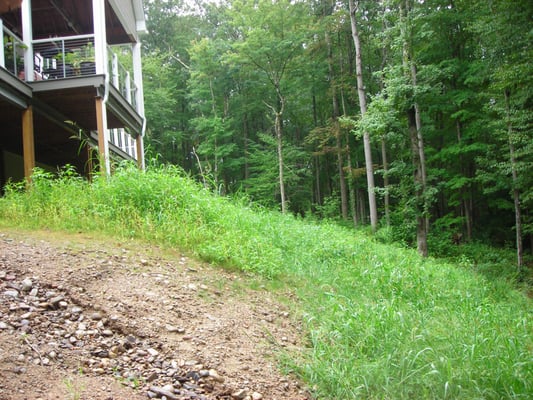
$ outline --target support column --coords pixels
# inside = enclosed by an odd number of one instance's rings
[[[142,135],[138,135],[136,139],[137,164],[139,169],[144,170],[145,168],[144,150],[143,141],[143,137]]]
[[[25,80],[29,82],[34,81],[34,67],[33,38],[32,21],[31,0],[23,0],[21,9],[22,19],[23,41],[25,46],[24,57],[24,66]]]
[[[31,183],[31,177],[33,170],[35,167],[34,132],[33,121],[33,109],[30,104],[22,113],[22,135],[23,145],[24,175],[28,183]]]
[[[95,105],[96,107],[97,132],[98,134],[98,146],[100,166],[100,171],[103,176],[109,176],[110,174],[109,142],[109,132],[107,128],[107,119],[106,106],[102,97],[97,97]]]
[[[95,54],[96,74],[108,74],[107,57],[106,25],[105,23],[106,19],[105,8],[105,0],[92,0],[93,19],[94,45]]]
[[[133,66],[133,78],[136,88],[135,94],[136,98],[135,99],[137,110],[140,115],[144,117],[144,109],[143,86],[142,66],[141,57],[141,46],[140,42],[138,42],[133,44],[132,50]]]
[[[139,42],[134,43],[132,48],[133,64],[133,79],[136,87],[135,96],[136,96],[135,101],[137,112],[145,119],[144,108],[143,85],[141,54],[141,43]],[[145,125],[145,120],[144,122],[142,132],[138,135],[136,139],[137,161],[138,165],[141,170],[145,169],[144,149],[143,140]]]

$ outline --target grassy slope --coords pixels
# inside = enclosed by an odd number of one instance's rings
[[[319,225],[259,209],[252,209],[246,201],[238,202],[210,195],[174,169],[151,170],[143,174],[128,168],[117,171],[110,181],[97,180],[91,185],[72,177],[68,171],[52,182],[44,172],[34,176],[34,188],[28,193],[10,191],[0,202],[0,224],[57,229],[98,231],[125,238],[134,237],[188,250],[205,260],[221,265],[253,272],[292,287],[299,297],[298,309],[308,329],[308,349],[285,360],[285,365],[298,373],[314,387],[318,398],[355,399],[467,398],[471,399],[530,398],[533,394],[533,337],[531,329],[532,306],[530,300],[500,281],[490,281],[466,269],[434,260],[421,260],[415,252],[380,244],[362,234],[327,223]]]

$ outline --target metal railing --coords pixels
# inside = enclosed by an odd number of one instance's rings
[[[35,68],[41,75],[41,79],[56,79],[87,75],[94,75],[96,72],[96,67],[94,55],[94,35],[83,35],[34,40],[33,45],[34,57],[42,60],[40,69]]]
[[[96,66],[94,52],[94,34],[34,40],[33,47],[35,58],[39,60],[40,66],[35,69],[40,75],[38,79],[56,79],[92,75],[96,74]],[[110,82],[135,109],[136,107],[136,94],[138,89],[132,77],[132,68],[126,68],[125,64],[132,64],[131,50],[123,46],[107,46],[108,60],[107,71],[110,75]]]
[[[13,32],[3,25],[1,18],[0,22],[2,34],[0,41],[0,65],[12,73],[22,79],[23,77],[25,67],[24,60],[24,54],[26,47],[21,39]]]

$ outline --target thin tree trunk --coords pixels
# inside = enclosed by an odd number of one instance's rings
[[[346,142],[348,147],[347,156],[347,164],[349,172],[348,183],[349,192],[350,208],[354,225],[354,227],[357,227],[358,223],[357,211],[356,206],[356,197],[354,181],[352,171],[352,163],[351,154],[349,150],[350,148],[350,141],[347,133]]]
[[[466,236],[466,240],[470,241],[472,237],[472,211],[470,207],[471,203],[467,197],[468,190],[463,187],[461,190],[461,206],[464,216],[465,220]],[[456,119],[456,124],[457,140],[460,145],[462,142],[462,129],[460,121]],[[459,160],[462,172],[464,176],[468,176],[466,169],[463,164],[464,162],[462,154],[460,152]]]
[[[279,81],[273,83],[274,84],[278,99],[278,108],[271,105],[266,102],[264,102],[267,107],[271,109],[275,117],[275,122],[274,126],[275,130],[276,142],[278,161],[279,188],[281,200],[281,212],[285,214],[287,210],[284,179],[284,168],[282,134],[282,120],[285,104],[285,99],[280,90]]]
[[[363,79],[361,49],[357,26],[356,13],[358,5],[354,0],[349,0],[349,4],[352,36],[356,53],[356,67],[357,85],[360,108],[361,115],[363,116],[367,110],[365,89]],[[375,190],[371,146],[369,132],[365,131],[363,134],[363,139],[368,192],[370,219],[372,230],[376,232],[378,222],[377,211],[377,207],[375,195]]]
[[[315,199],[315,203],[319,205],[322,205],[322,198],[320,184],[321,186],[320,177],[320,162],[319,155],[315,155],[317,156],[314,156],[315,164],[315,186],[316,184],[315,194],[316,198]]]
[[[505,99],[508,136],[512,181],[512,189],[515,214],[516,247],[517,253],[517,272],[520,278],[523,270],[523,251],[522,228],[521,217],[520,194],[517,181],[518,181],[518,175],[516,166],[516,162],[514,144],[512,138],[513,132],[513,128],[510,116],[510,92],[506,90],[504,93]]]
[[[275,117],[275,129],[277,141],[278,166],[279,168],[279,180],[281,203],[281,212],[286,214],[286,199],[285,195],[284,174],[284,168],[282,138],[282,131],[281,124],[282,112],[276,112]]]
[[[427,237],[429,225],[429,221],[426,215],[426,205],[425,196],[426,184],[425,161],[424,146],[422,134],[420,112],[417,101],[407,111],[412,156],[412,160],[414,168],[414,173],[416,225],[417,247],[419,254],[426,258],[428,254]],[[417,79],[416,66],[413,60],[410,47],[410,35],[407,34],[407,26],[406,15],[409,11],[409,0],[405,0],[405,9],[400,2],[400,17],[402,21],[403,51],[403,67],[406,74],[410,79],[414,89],[417,85]]]
[[[246,182],[248,180],[250,176],[249,171],[249,159],[248,138],[248,115],[246,112],[243,117],[243,128],[244,150],[244,178]]]
[[[420,180],[422,184],[423,196],[426,191],[427,187],[427,183],[426,164],[425,157],[424,142],[422,132],[422,127],[420,110],[419,105],[417,101],[414,102],[415,118],[417,134],[417,151],[419,152],[420,172]],[[411,56],[411,63],[410,67],[412,83],[414,88],[418,87],[417,86],[417,71],[415,62],[413,61]],[[429,218],[427,215],[426,205],[424,202],[424,207],[423,211],[425,216],[425,231],[426,238],[429,231]],[[425,256],[427,256],[427,249],[426,253]]]
[[[415,197],[416,228],[417,244],[418,253],[424,257],[428,255],[426,222],[423,213],[424,204],[423,195],[422,173],[420,159],[419,161],[418,143],[415,112],[414,107],[407,111],[411,146],[412,162],[415,168],[414,173]]]
[[[335,138],[335,148],[337,159],[337,166],[339,177],[339,185],[341,201],[341,213],[343,220],[348,220],[348,200],[346,182],[344,171],[344,163],[342,151],[343,151],[338,116],[339,118],[339,107],[336,90],[336,83],[333,66],[333,61],[331,40],[328,31],[325,34],[325,39],[327,47],[327,52],[329,81],[331,82],[332,104],[332,119]]]
[[[387,227],[389,227],[391,222],[390,219],[390,205],[389,182],[388,170],[387,149],[385,135],[383,135],[381,139],[381,151],[383,166],[384,192],[384,204],[385,218]],[[380,71],[384,71],[386,65],[387,59],[387,47],[384,45],[382,49],[382,61],[380,67]],[[382,76],[380,80],[380,90],[383,94],[385,88],[384,81]],[[383,28],[384,30],[388,27],[384,24]]]
[[[390,204],[389,185],[388,168],[388,164],[386,146],[386,142],[383,137],[381,140],[381,150],[383,166],[383,175],[385,192],[384,199],[386,226],[390,226],[391,221],[390,220]]]

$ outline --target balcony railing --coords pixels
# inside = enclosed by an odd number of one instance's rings
[[[34,58],[39,61],[39,66],[36,70],[39,74],[38,79],[58,79],[91,75],[96,74],[96,66],[94,52],[94,34],[65,37],[58,37],[33,41]],[[131,70],[124,66],[132,63],[131,49],[123,46],[107,46],[108,60],[107,70],[110,75],[110,82],[134,108],[137,108],[136,99],[136,93],[138,89],[133,80]]]
[[[137,109],[136,94],[138,89],[134,82],[131,72],[132,68],[127,68],[124,64],[128,63],[131,64],[132,60],[131,49],[124,46],[116,46],[114,47],[108,46],[108,70],[111,71],[111,82],[120,92],[125,99]]]
[[[0,18],[0,23],[2,34],[0,41],[0,65],[15,75],[22,79],[24,72],[24,52],[26,47],[21,39],[14,33],[4,26]]]
[[[34,58],[38,58],[42,60],[40,69],[35,68],[41,75],[40,79],[56,79],[87,75],[94,75],[96,72],[94,54],[94,35],[78,35],[80,36],[60,37],[48,39],[33,40],[33,46]]]
[[[135,139],[130,136],[126,131],[126,130],[122,128],[116,129],[110,129],[110,142],[116,146],[127,154],[134,159],[137,159],[136,144]]]

